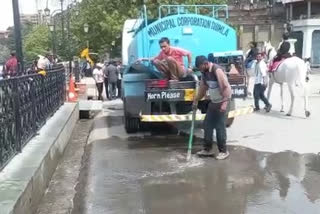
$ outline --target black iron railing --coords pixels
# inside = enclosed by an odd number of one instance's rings
[[[57,65],[55,69],[48,71],[46,75],[34,74],[0,80],[0,169],[14,156],[21,151],[23,147],[36,133],[46,121],[49,117],[53,115],[58,108],[64,103],[65,97],[65,68],[61,65]]]

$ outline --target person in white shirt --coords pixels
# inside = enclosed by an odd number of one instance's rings
[[[259,102],[261,100],[264,102],[266,111],[269,113],[272,107],[272,106],[267,99],[264,94],[267,87],[268,80],[267,71],[267,66],[263,59],[262,54],[260,53],[258,53],[256,59],[257,59],[257,63],[255,69],[255,78],[254,93],[254,97],[255,111],[260,111]]]
[[[121,62],[119,61],[117,61],[118,78],[117,83],[117,87],[118,91],[117,96],[119,98],[121,98],[121,85],[122,77],[121,68],[122,70]]]
[[[97,63],[95,69],[93,71],[93,77],[96,83],[97,88],[98,92],[98,100],[103,100],[102,94],[103,90],[104,76],[103,69],[102,71],[103,64],[99,63]]]

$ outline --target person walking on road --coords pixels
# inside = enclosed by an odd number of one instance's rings
[[[121,62],[119,61],[117,61],[118,78],[117,83],[117,87],[118,91],[117,96],[119,98],[121,98],[121,89],[122,73],[122,69]]]
[[[108,67],[106,69],[106,74],[108,78],[108,82],[109,90],[110,95],[109,95],[111,100],[116,98],[116,89],[118,78],[118,70],[114,61],[112,61]]]
[[[267,87],[268,82],[267,69],[268,69],[266,63],[264,62],[263,57],[261,53],[258,53],[257,56],[257,63],[255,69],[255,76],[254,95],[254,99],[255,107],[254,111],[260,111],[259,102],[261,99],[264,103],[265,105],[266,112],[270,112],[272,106],[267,99],[264,94]]]
[[[231,98],[231,87],[227,79],[226,75],[221,67],[208,61],[208,59],[204,56],[197,56],[195,62],[196,66],[202,73],[202,78],[200,83],[200,87],[198,93],[195,98],[193,105],[193,109],[197,108],[197,103],[205,96],[207,91],[209,91],[210,101],[204,122],[204,149],[196,153],[200,156],[212,156],[215,154],[212,150],[213,138],[213,130],[216,129],[217,144],[219,153],[216,157],[217,160],[222,160],[226,159],[229,155],[226,144],[227,137],[226,128],[226,114],[229,102]]]
[[[18,61],[16,57],[15,53],[11,53],[11,55],[9,59],[7,61],[5,65],[6,69],[6,76],[11,77],[15,76],[17,75],[18,67]]]
[[[96,67],[93,71],[93,77],[96,83],[97,88],[98,92],[98,100],[103,100],[102,94],[103,90],[104,76],[102,69],[103,65],[104,64],[98,63],[97,62]]]
[[[110,63],[106,62],[105,61],[103,69],[104,77],[104,82],[105,88],[106,98],[109,100],[110,99],[109,94],[109,86],[107,72],[107,67],[110,65],[108,64]]]

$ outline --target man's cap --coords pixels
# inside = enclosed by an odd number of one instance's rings
[[[203,64],[208,62],[208,60],[206,56],[200,55],[201,56],[197,56],[195,60],[195,66],[198,68]]]

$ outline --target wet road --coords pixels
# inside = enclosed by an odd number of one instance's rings
[[[125,134],[122,121],[122,110],[117,110],[118,105],[107,108],[96,120],[85,151],[85,155],[74,202],[73,214],[120,214],[134,214],[138,213],[157,214],[169,213],[182,214],[209,213],[244,214],[297,213],[320,214],[320,156],[315,154],[300,154],[290,151],[273,153],[261,152],[239,146],[229,146],[231,155],[229,159],[219,162],[211,158],[201,159],[194,156],[190,162],[186,161],[186,152],[187,138],[182,136],[144,133],[135,135],[129,135]],[[200,149],[200,141],[197,139],[195,150]],[[157,127],[153,127],[152,131],[157,131]]]

